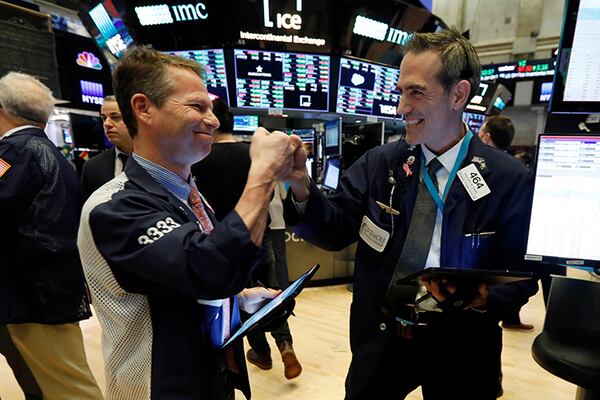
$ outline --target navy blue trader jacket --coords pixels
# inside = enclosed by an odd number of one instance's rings
[[[91,314],[88,297],[76,243],[76,239],[80,208],[79,183],[75,170],[47,137],[42,129],[32,127],[17,131],[0,141],[0,155],[5,171],[0,177],[0,218],[2,225],[0,232],[0,323],[22,323],[63,324],[89,318]]]
[[[177,399],[181,400],[220,399],[224,397],[220,372],[222,367],[220,351],[211,342],[212,325],[221,323],[216,308],[198,303],[197,298],[206,300],[229,298],[244,289],[253,268],[264,256],[264,250],[252,243],[248,229],[236,212],[231,212],[218,224],[207,207],[215,228],[210,235],[203,234],[193,212],[152,178],[134,159],[130,158],[124,172],[94,192],[84,205],[78,241],[86,276],[92,291],[92,297],[103,332],[103,344],[106,368],[107,398],[127,398],[142,400]],[[241,372],[237,385],[249,399],[250,390],[241,342],[234,344],[236,360]]]
[[[410,147],[403,140],[374,148],[353,164],[341,178],[338,191],[328,199],[312,184],[305,213],[300,216],[290,198],[286,203],[286,222],[294,226],[293,230],[303,238],[328,250],[339,250],[358,240],[355,259],[354,286],[350,322],[350,340],[353,357],[346,383],[347,394],[353,396],[362,391],[379,363],[394,334],[390,317],[386,316],[385,295],[406,238],[415,203],[419,180],[421,146]],[[484,161],[476,164],[492,193],[473,202],[457,177],[453,183],[446,199],[442,227],[440,266],[447,267],[493,269],[519,269],[525,252],[527,229],[529,221],[532,183],[530,173],[520,162],[504,153],[483,144],[479,138],[474,135],[461,168],[471,163],[475,156]],[[491,288],[488,300],[489,314],[500,317],[503,312],[527,302],[529,296],[537,292],[537,285],[533,282]],[[391,233],[392,227],[391,217],[375,201],[388,205],[393,181],[397,182],[391,206],[400,213],[394,217],[394,231],[385,248],[380,254],[358,237],[361,221],[365,215],[379,227]],[[414,156],[415,161],[411,168],[414,173],[408,177],[402,167],[410,156]],[[472,234],[481,232],[495,232],[473,240]]]

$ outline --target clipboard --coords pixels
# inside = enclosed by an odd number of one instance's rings
[[[441,268],[429,267],[401,279],[399,283],[402,284],[420,283],[418,281],[434,279],[438,280],[445,279],[454,282],[482,282],[490,284],[500,284],[517,282],[534,278],[531,272],[516,271],[494,270],[471,269],[451,268]]]
[[[308,270],[287,288],[277,296],[272,299],[243,323],[237,331],[233,333],[227,341],[220,346],[224,349],[237,339],[246,335],[252,330],[259,326],[270,318],[276,315],[281,311],[292,301],[297,297],[304,288],[307,283],[316,273],[321,266],[317,264]]]

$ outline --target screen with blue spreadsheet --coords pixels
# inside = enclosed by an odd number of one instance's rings
[[[463,112],[462,116],[463,122],[465,122],[471,131],[476,135],[477,135],[486,117],[484,114],[471,113],[467,112]]]
[[[321,111],[328,111],[329,93],[330,55],[319,55],[238,49],[234,49],[237,107],[268,108]]]
[[[400,95],[396,87],[399,76],[399,69],[392,67],[346,58],[340,58],[340,64],[338,94],[336,109],[337,113],[362,115],[393,118],[396,116]]]
[[[340,175],[340,158],[328,158],[326,161],[325,166],[322,186],[328,189],[335,190],[338,186]]]
[[[323,150],[325,155],[341,155],[341,143],[342,127],[341,118],[336,119],[325,123],[324,125],[325,131],[323,145]]]
[[[229,103],[227,80],[224,52],[223,49],[204,49],[202,50],[168,51],[168,53],[184,58],[196,61],[204,67],[205,73],[203,80],[212,99],[218,97],[226,103]]]
[[[588,136],[577,134],[542,134],[539,138],[533,200],[526,259],[534,261],[548,262],[570,266],[600,266],[600,135]]]
[[[233,128],[234,132],[254,132],[259,126],[259,119],[258,115],[234,115],[234,123]]]

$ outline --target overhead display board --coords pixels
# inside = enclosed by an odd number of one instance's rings
[[[218,97],[229,104],[229,97],[227,83],[227,76],[224,53],[223,49],[205,49],[203,50],[169,51],[168,53],[199,62],[203,66],[205,71],[204,82],[210,95],[213,99]]]
[[[240,49],[234,49],[234,57],[237,107],[268,108],[279,108],[318,111],[328,111],[329,93],[330,57],[325,55],[276,52]]]
[[[399,78],[399,69],[348,58],[341,58],[340,62],[338,92],[335,112],[340,113],[384,117],[392,118],[396,116],[396,112],[400,97],[400,93],[395,89]]]
[[[520,60],[507,63],[482,65],[481,80],[484,81],[500,79],[516,79],[531,78],[543,76],[550,76],[554,75],[554,59],[544,59],[542,60]]]

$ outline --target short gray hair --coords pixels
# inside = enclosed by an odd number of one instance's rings
[[[27,74],[16,72],[10,72],[0,79],[0,106],[10,115],[24,120],[29,122],[42,123],[46,123],[54,108],[55,100],[50,89],[33,76]],[[40,90],[31,91],[32,85],[40,89]],[[28,85],[23,83],[30,83]]]
[[[116,97],[113,95],[109,95],[105,96],[103,100],[104,102],[108,101],[117,102]]]
[[[468,101],[476,94],[480,83],[481,67],[479,59],[475,49],[471,43],[454,28],[443,31],[434,33],[415,33],[403,47],[404,53],[410,53],[419,54],[430,51],[440,54],[442,66],[438,79],[447,92],[451,90],[453,86],[461,80],[467,80],[471,86],[470,93]]]

